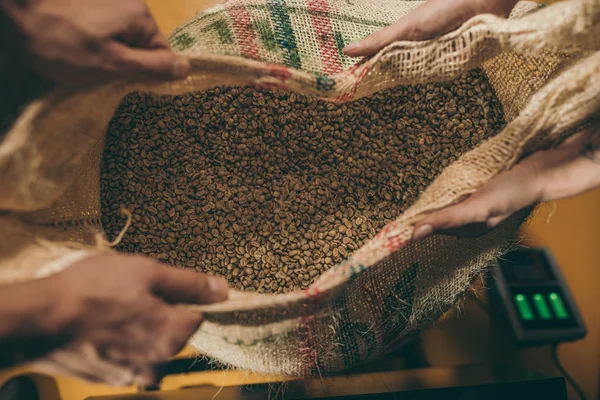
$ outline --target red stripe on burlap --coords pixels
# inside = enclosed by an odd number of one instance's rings
[[[273,89],[278,88],[283,89],[287,89],[287,82],[292,76],[290,69],[284,66],[273,64],[269,64],[267,67],[269,71],[269,76],[275,78],[279,80],[279,82],[264,82],[255,84],[256,87],[268,89]]]
[[[301,331],[300,336],[303,347],[301,351],[303,363],[306,362],[305,367],[309,370],[302,373],[307,373],[312,375],[314,371],[318,369],[317,366],[318,352],[316,348],[315,343],[314,336],[312,328],[312,322],[313,316],[303,316],[300,321],[301,327]]]
[[[386,225],[379,231],[375,237],[377,238],[375,239],[381,239],[385,236],[397,226],[397,222],[396,221],[392,221]]]
[[[355,98],[358,88],[362,81],[369,71],[369,67],[365,66],[356,77],[356,79],[352,87],[348,93],[337,98],[335,101],[343,103],[351,101]],[[358,64],[349,68],[348,73],[353,76],[360,67]]]
[[[232,24],[237,40],[239,44],[242,56],[256,60],[259,59],[259,49],[255,42],[256,34],[252,25],[251,17],[245,5],[243,0],[232,0],[225,3],[228,14],[232,20]]]
[[[393,253],[397,251],[406,245],[407,242],[403,239],[398,236],[394,236],[389,238],[388,238],[384,246],[387,248],[390,253]]]
[[[330,74],[337,73],[342,71],[342,64],[335,41],[333,26],[331,19],[328,16],[331,10],[326,0],[306,0],[309,13],[310,13],[319,47],[320,57],[324,67],[324,72]],[[323,16],[324,12],[327,16]]]
[[[318,370],[318,352],[315,341],[312,325],[313,315],[302,316],[300,320],[300,339],[303,347],[301,351],[303,361],[307,361],[306,366],[311,372]],[[310,299],[314,299],[322,292],[317,288],[312,286],[304,291],[305,295]]]

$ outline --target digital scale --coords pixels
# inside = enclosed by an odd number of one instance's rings
[[[586,328],[582,317],[576,305],[572,294],[555,260],[548,249],[541,248],[533,249],[522,248],[511,252],[501,257],[496,263],[488,281],[490,309],[493,315],[507,324],[516,343],[522,345],[537,345],[579,340],[586,336]]]

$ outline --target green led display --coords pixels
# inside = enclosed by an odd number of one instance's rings
[[[542,320],[548,320],[552,319],[552,315],[544,297],[540,294],[535,294],[533,297],[533,302],[538,314]]]
[[[550,303],[555,315],[559,319],[569,319],[569,314],[560,296],[556,293],[550,293],[548,297]]]
[[[534,319],[534,315],[527,299],[524,295],[520,294],[516,294],[514,298],[517,308],[522,319],[526,321],[530,321]]]

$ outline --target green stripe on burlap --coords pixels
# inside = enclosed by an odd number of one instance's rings
[[[310,11],[305,8],[289,6],[284,6],[284,7],[288,14],[313,15],[325,17],[335,20],[356,24],[380,28],[390,25],[387,22],[372,20],[364,18],[345,15],[334,12]],[[187,24],[182,25],[178,30],[183,30],[187,25],[204,21],[206,19],[213,18],[218,15],[223,14],[224,16],[228,15],[226,10],[205,14],[200,16]],[[269,12],[270,6],[266,4],[248,4],[244,6],[248,10],[260,12]],[[234,9],[241,6],[233,6],[230,8]]]
[[[340,55],[345,54],[343,53],[343,49],[345,46],[345,42],[342,33],[338,31],[337,30],[334,34],[336,46],[337,50]]]
[[[366,18],[355,17],[341,14],[334,12],[314,11],[310,11],[306,8],[296,7],[285,5],[284,8],[288,14],[311,15],[319,16],[339,21],[381,28],[390,25],[386,22],[366,19]],[[245,6],[250,10],[264,11],[267,6],[254,4]]]
[[[253,25],[255,30],[264,49],[272,52],[278,49],[276,37],[269,20],[265,19],[257,19]]]
[[[226,44],[232,44],[234,41],[232,32],[228,24],[226,19],[219,19],[202,28],[201,32],[206,33],[213,31],[216,32],[219,39],[221,43]]]
[[[326,12],[313,10],[309,10],[305,7],[287,5],[285,0],[267,0],[260,4],[231,5],[232,10],[242,6],[254,16],[251,29],[255,31],[260,43],[260,50],[266,52],[259,58],[264,61],[280,64],[299,69],[307,68],[311,70],[315,67],[310,60],[315,56],[312,52],[305,53],[299,48],[293,23],[296,17],[302,20],[309,19],[313,16],[328,18],[333,22],[336,47],[345,67],[352,65],[356,60],[349,58],[341,51],[346,41],[358,39],[346,37],[346,27],[354,25],[361,25],[365,35],[387,25],[385,22],[354,16],[343,15],[335,11]],[[174,48],[179,51],[187,50],[196,46],[206,47],[217,53],[240,55],[238,51],[215,47],[219,45],[226,45],[231,46],[236,42],[232,24],[237,23],[231,20],[227,10],[218,6],[211,11],[202,15],[178,28],[169,40]],[[200,32],[214,34],[213,39],[203,43],[198,43]]]
[[[267,0],[267,3],[269,10],[275,29],[275,34],[277,43],[281,50],[285,53],[284,58],[284,65],[301,70],[302,64],[296,41],[296,39],[292,25],[290,16],[288,13],[289,8],[285,4],[285,0]]]
[[[172,47],[177,51],[183,51],[188,49],[192,47],[196,43],[196,39],[187,33],[182,33],[177,35],[172,38],[171,43]]]

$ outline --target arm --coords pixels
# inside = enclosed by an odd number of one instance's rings
[[[124,385],[134,383],[149,385],[157,380],[153,366],[167,360],[181,350],[203,320],[201,314],[174,305],[178,303],[204,304],[226,300],[228,293],[227,284],[223,279],[160,265],[145,257],[105,255],[86,258],[62,272],[43,279],[24,283],[0,286],[0,357],[3,367],[23,361],[33,361],[41,356],[50,361],[50,367],[61,372],[109,384]]]
[[[389,26],[367,37],[359,42],[348,45],[343,51],[350,57],[368,56],[373,55],[386,46],[396,41],[418,41],[430,39],[447,33],[455,29],[472,17],[479,14],[491,14],[507,17],[518,0],[429,0],[411,13]]]
[[[0,38],[6,51],[24,66],[44,77],[65,84],[79,85],[110,82],[117,80],[157,80],[180,79],[189,73],[189,61],[171,51],[166,40],[160,33],[156,24],[143,0],[42,0],[0,0]]]
[[[56,298],[57,294],[53,288],[44,281],[32,281],[34,282],[4,285],[0,286],[0,369],[8,367],[30,359],[34,359],[65,343],[65,338],[61,334],[64,329],[63,317],[55,310],[52,303],[49,299]]]
[[[434,233],[462,236],[473,236],[481,234],[496,226],[517,211],[540,202],[550,201],[575,196],[600,187],[600,148],[597,143],[600,136],[600,127],[595,126],[568,139],[555,149],[540,151],[524,159],[510,170],[500,174],[462,202],[444,209],[429,214],[415,226],[414,240],[422,239]]]

